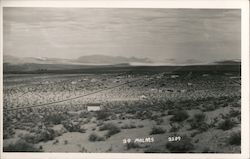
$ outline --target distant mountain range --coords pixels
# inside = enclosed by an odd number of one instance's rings
[[[107,71],[117,70],[121,71],[142,68],[153,69],[153,65],[155,69],[161,69],[164,67],[169,69],[174,67],[191,66],[190,68],[204,66],[203,68],[208,65],[209,69],[215,69],[219,68],[226,69],[230,70],[232,66],[237,69],[241,66],[241,60],[231,60],[217,61],[209,63],[202,63],[201,61],[193,59],[189,59],[184,61],[180,61],[173,59],[164,59],[160,61],[155,61],[151,59],[147,58],[128,57],[99,55],[82,56],[76,59],[63,59],[57,58],[35,57],[26,57],[20,58],[13,56],[7,55],[3,55],[3,69],[5,73],[31,72],[48,72],[59,71],[63,72],[64,71],[73,72],[92,71],[103,70]]]
[[[196,59],[188,59],[183,61],[179,61],[175,59],[165,59],[158,61],[147,58],[129,57],[118,56],[96,55],[81,56],[81,57],[74,59],[49,58],[45,57],[23,57],[21,58],[9,55],[4,55],[3,58],[3,63],[7,63],[12,65],[27,64],[54,64],[75,65],[125,65],[130,65],[137,66],[135,65],[143,66],[141,65],[149,66],[154,65],[152,66],[164,65],[162,66],[173,65],[187,65],[218,64],[230,64],[236,65],[241,63],[242,62],[238,59],[234,60],[214,61],[216,62],[206,63]]]

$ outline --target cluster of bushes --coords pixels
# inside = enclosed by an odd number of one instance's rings
[[[140,148],[140,145],[138,143],[130,142],[128,143],[126,143],[126,149],[128,150],[138,148]]]
[[[217,109],[218,107],[219,106],[212,103],[207,103],[209,104],[203,104],[202,106],[202,110],[205,111],[212,111]]]
[[[150,134],[151,135],[158,134],[162,134],[166,132],[166,130],[161,127],[156,127],[154,126],[151,131]]]
[[[6,152],[41,152],[42,150],[34,146],[33,144],[29,143],[28,143],[24,140],[19,140],[15,143],[9,144],[8,146],[4,147],[3,146],[3,151]]]
[[[85,133],[86,131],[86,129],[80,127],[82,126],[78,123],[75,123],[71,121],[65,121],[62,123],[65,128],[70,132],[78,132]]]
[[[51,113],[46,116],[44,116],[44,123],[46,124],[50,124],[50,123],[55,125],[63,123],[61,122],[67,119],[67,115],[66,115],[62,113]]]
[[[241,112],[239,110],[231,109],[229,112],[228,116],[231,117],[237,117],[241,115]]]
[[[136,125],[132,124],[125,124],[121,126],[121,129],[131,129],[136,128]]]
[[[15,134],[15,132],[13,128],[11,127],[6,127],[8,128],[4,128],[3,133],[3,139],[7,139],[13,137]]]
[[[104,121],[109,119],[109,118],[111,115],[111,113],[106,110],[101,110],[96,112],[96,116],[97,120],[104,120]]]
[[[171,125],[170,123],[171,127],[169,131],[170,132],[176,132],[181,128],[179,124],[172,124],[171,122]]]
[[[95,133],[92,133],[90,134],[88,139],[90,139],[88,140],[92,142],[99,141],[104,141],[105,139],[104,138],[100,136]]]
[[[102,126],[100,127],[99,128],[100,131],[108,130],[106,134],[105,133],[106,138],[108,138],[115,134],[119,133],[121,131],[119,127],[112,123],[107,123]]]
[[[173,117],[170,118],[170,121],[175,122],[181,122],[185,120],[189,117],[189,113],[188,115],[187,111],[183,110],[178,110],[180,111],[173,111],[172,114],[173,112]]]
[[[205,120],[206,120],[206,115],[203,113],[197,113],[199,114],[195,114],[192,119],[189,119],[188,122],[190,123],[191,129],[197,129],[201,132],[203,132],[207,130],[208,128],[209,130],[209,125],[207,124]]]
[[[23,136],[21,136],[22,139],[29,143],[35,144],[43,141],[44,142],[51,140],[53,140],[56,136],[57,138],[58,134],[56,134],[54,130],[49,128],[44,128],[46,129],[43,129],[38,132],[33,134],[34,133],[30,134],[27,134]]]
[[[228,130],[229,130],[233,128],[236,124],[236,123],[229,118],[228,118],[224,120],[218,124],[217,128],[220,129],[225,130],[223,131]]]
[[[241,145],[241,132],[239,131],[237,132],[233,132],[228,139],[228,144],[233,145]]]
[[[152,113],[151,111],[137,111],[135,115],[136,118],[139,119],[143,120],[147,119],[151,119]]]

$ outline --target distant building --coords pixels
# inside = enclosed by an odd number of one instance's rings
[[[169,77],[174,78],[178,78],[180,76],[178,75],[172,75]]]
[[[88,103],[87,106],[87,111],[100,111],[102,109],[102,105],[99,103]]]
[[[78,83],[76,81],[72,81],[71,84],[73,84],[73,85]]]
[[[190,83],[187,83],[188,86],[192,86],[194,84]]]

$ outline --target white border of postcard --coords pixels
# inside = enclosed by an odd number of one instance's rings
[[[1,153],[0,158],[5,159],[12,159],[16,158],[21,159],[41,159],[50,158],[52,159],[57,158],[61,159],[65,158],[69,159],[74,158],[89,158],[94,159],[105,158],[109,159],[126,158],[145,158],[150,159],[155,158],[170,158],[181,159],[185,158],[200,159],[236,159],[238,158],[245,159],[249,158],[249,1],[247,0],[205,0],[207,1],[201,0],[152,0],[115,0],[111,1],[107,0],[89,0],[67,1],[53,0],[49,1],[35,0],[25,1],[27,0],[2,0],[0,2],[1,6],[0,11],[1,19],[0,17],[1,27],[1,41],[0,45],[1,51],[0,62],[1,60],[0,72],[1,70],[0,78],[1,82],[0,84],[1,90],[0,95],[1,99],[1,116],[0,114],[1,122],[1,130],[0,137],[1,135],[0,143]],[[81,8],[191,8],[230,9],[241,9],[241,39],[242,81],[242,120],[241,129],[242,135],[241,154],[230,154],[226,153],[216,154],[211,154],[207,153],[203,154],[199,153],[195,154],[194,153],[188,154],[164,153],[159,154],[117,153],[3,153],[2,145],[3,135],[3,129],[2,125],[3,117],[2,95],[3,81],[2,59],[3,55],[3,35],[2,37],[3,29],[3,7],[58,7]]]

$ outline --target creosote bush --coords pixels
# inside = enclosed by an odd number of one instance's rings
[[[131,149],[140,148],[140,145],[136,143],[132,142],[126,144],[126,149],[129,150]]]
[[[162,134],[166,132],[166,130],[161,127],[156,127],[154,126],[151,131],[150,134],[150,135],[157,134]]]
[[[106,138],[108,138],[115,134],[119,133],[121,131],[119,127],[112,123],[107,123],[105,124],[98,129],[101,131],[107,130],[109,131],[105,134]]]
[[[190,123],[191,129],[197,129],[201,132],[203,132],[207,130],[208,128],[209,130],[209,125],[205,122],[206,118],[206,115],[203,113],[197,113],[199,114],[195,114],[190,120],[187,121]]]
[[[241,145],[241,132],[239,131],[240,132],[235,132],[231,134],[228,140],[228,143],[231,145]]]
[[[15,143],[13,143],[5,147],[3,147],[3,151],[6,152],[41,152],[42,150],[38,148],[36,148],[33,144],[29,143],[25,142],[27,141],[21,140],[19,140]]]
[[[228,130],[234,127],[235,125],[235,124],[232,120],[228,119],[225,120],[220,123],[219,122],[218,129],[227,130]]]
[[[175,122],[181,122],[187,119],[189,116],[187,112],[188,111],[182,110],[178,111],[174,111],[173,114],[174,115],[171,119],[170,117],[170,121]]]
[[[106,110],[101,110],[96,112],[97,118],[97,120],[106,120],[110,117],[108,116],[111,116],[111,113]]]
[[[88,139],[90,139],[88,140],[94,142],[97,141],[104,141],[104,138],[100,136],[95,133],[92,133],[90,134]]]

